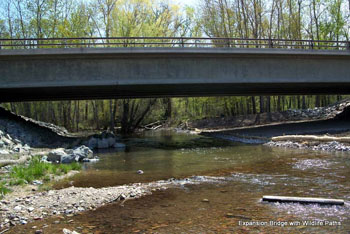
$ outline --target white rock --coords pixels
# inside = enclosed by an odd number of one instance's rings
[[[35,180],[31,183],[34,185],[42,185],[43,183],[43,182],[39,180]]]
[[[64,228],[63,231],[64,234],[73,234],[71,233],[73,232],[68,229]]]
[[[89,148],[84,145],[81,146],[73,150],[73,154],[78,157],[79,157],[79,161],[80,161],[85,158],[93,158],[93,151]]]
[[[20,223],[23,225],[27,224],[27,221],[25,220],[20,220]]]
[[[61,158],[63,157],[67,157],[68,155],[64,150],[63,148],[59,148],[54,150],[53,150],[49,152],[47,159],[48,161],[55,162],[61,162]]]
[[[2,150],[4,149],[0,150],[0,154],[9,154],[11,153],[7,150]]]
[[[94,159],[89,159],[89,162],[97,162],[101,159],[97,158],[92,158]]]

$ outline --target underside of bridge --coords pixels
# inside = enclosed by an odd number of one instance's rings
[[[196,48],[110,48],[98,49],[87,48],[83,49],[47,49],[25,50],[0,50],[0,102],[48,100],[126,98],[167,97],[200,96],[259,95],[310,94],[350,94],[350,51],[309,51],[269,49]]]
[[[316,84],[294,83],[292,84],[284,83],[282,84],[268,84],[269,87],[265,84],[207,84],[198,86],[197,84],[189,85],[181,85],[181,88],[177,85],[165,85],[111,86],[92,86],[70,87],[56,87],[34,88],[10,89],[0,89],[0,102],[34,101],[49,100],[80,100],[84,99],[139,98],[174,97],[182,97],[221,96],[234,96],[257,95],[288,95],[311,94],[350,94],[350,83],[322,83]]]

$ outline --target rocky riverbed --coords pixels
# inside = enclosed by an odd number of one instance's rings
[[[336,141],[319,143],[308,142],[304,142],[298,143],[300,142],[286,141],[271,141],[265,144],[266,146],[275,147],[279,147],[297,149],[317,150],[326,151],[341,151],[343,152],[350,151],[350,147],[348,144],[344,144]]]
[[[32,192],[14,197],[8,194],[0,203],[0,209],[1,213],[0,220],[0,231],[7,228],[20,224],[24,225],[34,220],[42,219],[49,216],[60,215],[72,216],[77,213],[95,209],[109,203],[129,199],[137,198],[146,195],[150,195],[153,191],[171,188],[182,187],[187,184],[191,184],[223,182],[225,177],[215,177],[195,176],[185,179],[174,179],[164,180],[148,183],[138,183],[127,185],[101,188],[97,189],[93,188],[85,188],[71,187],[59,190],[53,190],[46,192]]]

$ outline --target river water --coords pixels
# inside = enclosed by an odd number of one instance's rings
[[[242,144],[200,136],[163,131],[136,138],[127,139],[129,147],[124,151],[113,152],[103,151],[97,152],[101,159],[98,163],[84,164],[84,171],[72,179],[68,183],[76,186],[89,187],[100,187],[173,178],[202,178],[203,183],[184,186],[181,188],[155,192],[153,195],[120,203],[111,204],[89,212],[70,218],[60,225],[50,225],[49,230],[53,233],[60,233],[63,226],[85,233],[243,233],[350,233],[350,153],[331,153],[272,148],[261,145]],[[266,203],[260,201],[263,195],[339,198],[346,201],[345,206],[330,206]],[[57,187],[65,187],[67,183],[60,183]],[[141,170],[145,173],[140,175],[135,172]],[[51,223],[50,219],[41,222]]]

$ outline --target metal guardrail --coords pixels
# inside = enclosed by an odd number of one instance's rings
[[[350,41],[337,41],[315,40],[300,40],[278,39],[253,39],[231,38],[219,38],[173,37],[111,37],[107,38],[101,37],[81,37],[79,38],[30,38],[8,39],[0,39],[0,49],[26,49],[49,48],[92,48],[115,47],[188,47],[192,48],[197,47],[209,47],[242,48],[273,48],[296,49],[321,49],[344,50],[350,50]]]

